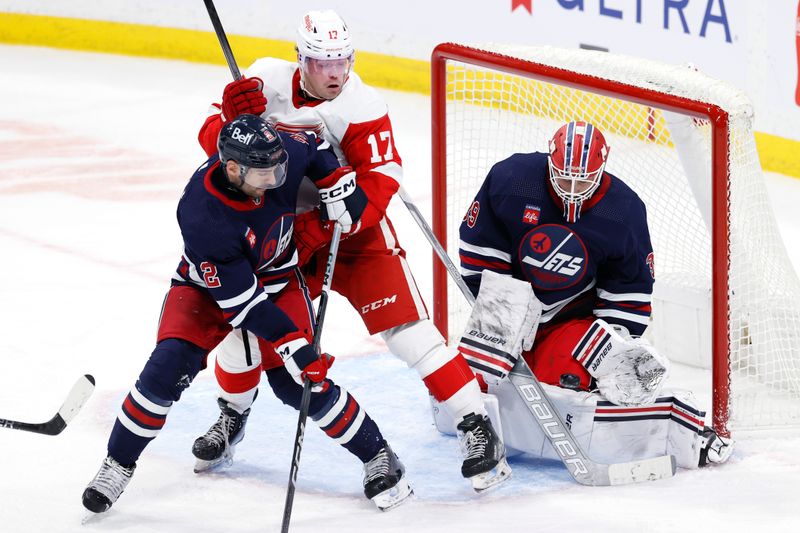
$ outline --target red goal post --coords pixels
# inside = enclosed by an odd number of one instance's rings
[[[732,265],[732,242],[737,242],[734,259],[739,262],[739,241],[748,237],[731,236],[731,197],[738,198],[740,182],[764,189],[752,133],[752,109],[739,91],[690,69],[592,51],[513,47],[474,48],[448,43],[437,46],[432,55],[432,97],[433,232],[453,259],[458,260],[458,224],[491,165],[515,152],[543,151],[557,124],[572,120],[589,119],[603,131],[611,147],[608,169],[634,188],[646,202],[654,245],[658,286],[660,264],[665,265],[664,302],[652,312],[664,324],[655,328],[658,348],[667,350],[681,331],[665,332],[665,326],[691,330],[697,337],[697,352],[688,363],[703,361],[711,368],[710,389],[713,425],[727,434],[732,410],[731,381],[732,369],[739,373],[741,352],[761,353],[750,345],[767,337],[749,309],[744,320],[738,313],[732,325],[732,297],[740,299],[760,290],[748,287],[737,265]],[[770,385],[793,408],[798,394],[797,351],[775,355],[771,348],[745,364],[749,385]],[[447,270],[433,257],[434,322],[449,342],[459,336],[466,313],[461,294],[448,280]],[[781,413],[758,420],[759,414],[747,415],[734,426],[746,428],[781,424]],[[792,367],[786,376],[774,377],[767,368],[775,358],[789,359]],[[694,326],[681,318],[685,304],[699,317]],[[674,230],[672,217],[689,220],[685,229]],[[800,340],[797,324],[790,326],[787,341]],[[791,289],[800,296],[796,277],[789,266]],[[799,409],[788,411],[788,422],[800,421]],[[778,230],[771,226],[763,231],[775,240]],[[750,303],[735,301],[736,313]],[[702,328],[705,315],[710,315],[708,332]],[[760,210],[765,191],[756,193]],[[730,286],[732,267],[738,286]],[[789,265],[783,251],[782,267]]]

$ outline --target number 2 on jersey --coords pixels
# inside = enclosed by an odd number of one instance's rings
[[[203,278],[205,283],[208,288],[216,288],[221,286],[221,283],[217,274],[217,269],[215,265],[209,262],[202,262],[200,266],[203,274]]]
[[[372,155],[369,163],[377,163],[390,161],[393,159],[393,155],[391,137],[391,132],[387,130],[386,131],[382,131],[378,134],[371,134],[367,140],[370,146]],[[385,145],[384,153],[381,156],[380,145]],[[379,144],[378,136],[380,140]]]

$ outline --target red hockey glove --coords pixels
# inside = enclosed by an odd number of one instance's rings
[[[319,355],[306,340],[300,332],[290,334],[276,342],[276,351],[282,359],[287,370],[298,384],[302,385],[305,378],[315,383],[320,383],[325,380],[328,368],[333,364],[334,358],[326,354]]]
[[[324,226],[320,219],[320,215],[319,210],[315,210],[298,215],[295,219],[293,235],[299,258],[299,263],[301,266],[307,263],[316,252],[326,246],[332,239],[332,230]]]
[[[222,101],[222,114],[225,122],[231,121],[242,114],[248,114],[261,115],[266,109],[267,100],[262,91],[263,87],[263,83],[261,79],[254,77],[252,78],[244,78],[229,83],[224,89]]]

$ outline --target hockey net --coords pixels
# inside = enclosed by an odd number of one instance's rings
[[[711,369],[709,383],[714,426],[724,431],[800,424],[800,285],[781,241],[763,179],[754,140],[752,107],[746,97],[734,88],[685,66],[674,66],[594,51],[492,46],[481,50],[445,43],[435,49],[432,60],[433,149],[433,230],[457,265],[460,222],[492,164],[518,152],[546,151],[549,138],[563,122],[586,119],[601,128],[611,148],[606,169],[627,182],[646,203],[655,259],[656,280],[649,337],[672,360]],[[468,305],[439,262],[434,260],[434,320],[450,342],[458,338],[468,315]]]

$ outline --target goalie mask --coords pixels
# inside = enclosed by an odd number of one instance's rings
[[[564,205],[564,216],[567,222],[573,223],[579,220],[582,204],[591,197],[600,185],[609,150],[603,135],[597,128],[587,122],[579,121],[568,123],[560,127],[550,141],[548,162],[550,182],[554,190]]]
[[[333,99],[340,93],[354,62],[354,50],[347,25],[338,14],[331,10],[311,11],[304,16],[297,31],[298,35],[296,45],[301,75],[301,86],[310,96],[321,99]]]

